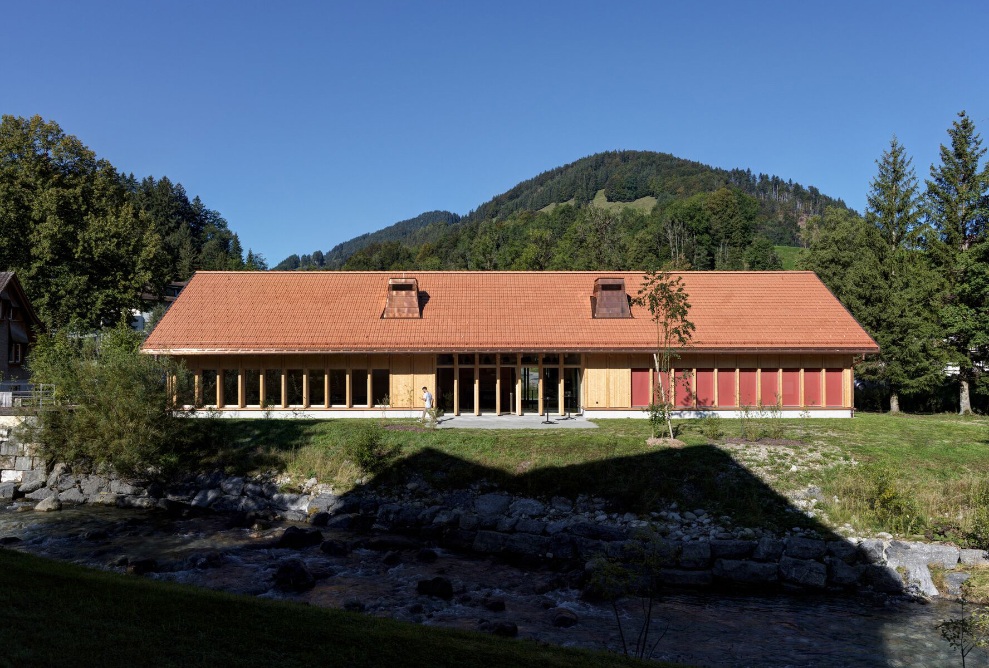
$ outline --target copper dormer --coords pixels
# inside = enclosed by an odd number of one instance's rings
[[[591,309],[593,318],[631,318],[629,300],[626,291],[624,278],[596,278],[593,293],[591,297]]]
[[[420,318],[421,314],[419,305],[418,284],[416,278],[393,278],[388,280],[388,288],[385,308],[382,317],[387,319],[392,318]]]

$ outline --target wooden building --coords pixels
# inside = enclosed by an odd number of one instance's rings
[[[680,353],[671,376],[657,379],[652,366],[658,331],[647,310],[630,304],[645,278],[637,272],[198,272],[144,343],[144,353],[182,358],[196,381],[179,396],[182,405],[214,407],[231,415],[296,414],[331,416],[415,416],[421,412],[421,387],[427,386],[447,412],[462,414],[583,413],[589,417],[642,417],[658,381],[667,385],[682,416],[714,412],[731,418],[746,408],[777,406],[785,413],[808,413],[819,416],[851,416],[853,402],[853,359],[879,348],[812,272],[683,272],[682,278],[691,303],[689,318],[696,328],[691,345]]]
[[[32,308],[20,283],[13,272],[0,272],[0,382],[27,381],[30,376],[26,363],[30,346],[35,342],[42,325]]]

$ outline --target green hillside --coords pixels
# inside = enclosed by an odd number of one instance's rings
[[[803,248],[791,246],[775,246],[774,249],[782,264],[782,268],[786,270],[791,270],[795,269],[801,252]]]
[[[846,208],[842,201],[825,196],[816,189],[750,170],[724,170],[657,152],[617,151],[593,155],[538,175],[491,199],[463,217],[445,212],[432,212],[341,243],[329,252],[289,257],[276,269],[404,269],[647,268],[676,257],[681,265],[697,268],[778,268],[781,264],[771,247],[797,245],[800,219],[822,213],[827,206]],[[588,224],[599,233],[590,235],[591,242],[612,244],[605,252],[585,252],[583,240]],[[628,268],[630,258],[639,264]]]

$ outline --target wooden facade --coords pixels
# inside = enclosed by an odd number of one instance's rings
[[[347,412],[356,409],[421,410],[421,387],[428,387],[442,408],[452,414],[558,414],[607,411],[642,411],[660,392],[651,354],[587,354],[583,353],[539,353],[256,355],[190,355],[182,358],[190,372],[189,386],[175,389],[178,404],[230,410],[293,410]],[[674,407],[680,411],[731,411],[777,407],[785,412],[851,408],[853,404],[853,357],[849,355],[766,354],[707,354],[681,355],[669,376],[663,374],[662,382]]]

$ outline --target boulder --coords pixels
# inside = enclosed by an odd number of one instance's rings
[[[309,501],[309,497],[298,494],[290,493],[278,493],[271,496],[271,506],[279,510],[288,511],[301,511],[305,513]]]
[[[579,522],[571,525],[568,530],[572,535],[593,540],[608,541],[614,541],[623,540],[626,536],[624,531],[616,527],[587,522]]]
[[[57,482],[61,476],[65,474],[69,471],[69,467],[64,463],[56,463],[47,479],[46,486],[53,488],[57,486]]]
[[[719,580],[725,581],[737,584],[767,584],[779,582],[779,569],[778,564],[749,561],[722,559],[717,559],[714,564],[712,575]]]
[[[312,515],[318,513],[328,513],[332,514],[343,509],[343,503],[339,496],[332,494],[320,494],[311,498],[307,506],[307,514]]]
[[[814,560],[823,558],[827,552],[827,545],[825,541],[817,539],[808,538],[800,536],[791,536],[786,540],[785,555],[798,560]]]
[[[679,564],[682,569],[705,569],[709,567],[711,562],[711,545],[707,542],[692,542],[683,544],[680,555]]]
[[[473,551],[481,553],[495,553],[499,552],[504,548],[507,538],[506,534],[490,531],[486,531],[482,530],[477,532],[472,547]]]
[[[904,592],[904,583],[898,572],[894,569],[884,565],[878,564],[870,564],[865,567],[863,577],[863,581],[877,592],[894,594],[898,594]]]
[[[115,479],[110,481],[110,491],[115,494],[124,495],[138,495],[144,493],[144,489],[136,485],[120,480]]]
[[[923,565],[936,564],[947,569],[952,569],[958,565],[960,554],[960,549],[953,546],[936,544],[910,543],[899,541],[892,541],[886,551],[887,563],[894,567],[910,563],[925,564]]]
[[[707,570],[660,569],[659,574],[659,581],[664,585],[675,587],[685,587],[690,588],[711,586],[713,579],[711,571]]]
[[[753,553],[757,544],[755,542],[743,540],[714,540],[710,542],[710,550],[712,558],[735,559],[744,559],[750,557]]]
[[[448,579],[442,576],[438,576],[431,579],[418,581],[417,586],[417,594],[438,598],[445,600],[451,600],[453,596],[453,589],[452,582]]]
[[[495,516],[504,515],[508,509],[511,502],[511,498],[508,494],[492,493],[479,495],[475,500],[474,507],[476,514],[484,518],[490,518]]]
[[[18,489],[18,484],[13,482],[0,483],[0,501],[9,501],[14,499]]]
[[[827,582],[827,568],[823,563],[809,559],[798,559],[788,556],[783,556],[779,563],[779,571],[781,579],[785,582],[811,588],[824,588]]]
[[[30,481],[26,481],[22,479],[22,481],[18,489],[20,493],[25,495],[37,491],[45,486],[45,480],[41,479],[41,480],[36,479]]]
[[[301,592],[312,588],[315,584],[315,578],[303,561],[300,559],[289,559],[279,565],[273,577],[275,587],[283,591],[290,592]]]
[[[853,564],[859,557],[858,546],[853,543],[846,540],[837,540],[827,542],[827,554],[843,561],[848,564]]]
[[[34,501],[40,501],[57,495],[56,490],[47,487],[43,487],[24,495],[26,499]]]
[[[561,607],[557,607],[549,610],[553,626],[560,628],[569,628],[575,625],[579,622],[579,618],[576,613],[569,609]]]
[[[34,508],[37,511],[43,512],[60,511],[62,508],[62,504],[57,494],[54,494],[40,501]]]
[[[989,563],[989,552],[981,549],[963,549],[960,551],[959,562],[965,565],[976,565]]]
[[[483,607],[489,611],[494,612],[503,612],[507,608],[504,599],[484,599],[482,602]]]
[[[824,558],[827,569],[827,577],[829,584],[840,586],[851,586],[857,584],[862,577],[864,572],[864,565],[850,564],[844,560],[836,556],[828,556]]]
[[[508,512],[514,516],[523,516],[532,517],[544,515],[546,510],[545,504],[535,499],[527,498],[520,498],[510,504]]]
[[[223,493],[221,489],[214,488],[200,490],[193,499],[191,503],[192,506],[201,508],[210,507],[214,502],[223,497]],[[122,494],[119,492],[113,492],[117,494]],[[112,485],[110,489],[114,489]]]
[[[533,519],[524,518],[517,521],[515,527],[515,531],[523,533],[536,534],[543,534],[546,528],[546,522]]]
[[[858,552],[863,561],[870,564],[882,564],[885,559],[885,552],[886,546],[884,541],[875,539],[867,539],[861,541],[858,546]]]
[[[76,505],[84,504],[88,501],[88,497],[79,489],[75,487],[72,487],[59,493],[59,499],[64,503]]]
[[[240,496],[243,492],[245,485],[245,481],[243,477],[236,476],[224,479],[220,483],[220,488],[225,494],[233,496]]]
[[[281,535],[273,546],[278,549],[302,549],[316,545],[320,545],[323,541],[323,534],[317,529],[312,528],[306,529],[294,526],[289,526]]]
[[[88,497],[95,496],[101,492],[109,490],[110,482],[106,477],[94,474],[80,477],[80,488],[83,494]]]
[[[349,546],[344,542],[339,540],[331,539],[323,542],[320,546],[320,551],[330,556],[346,556],[350,551]]]

